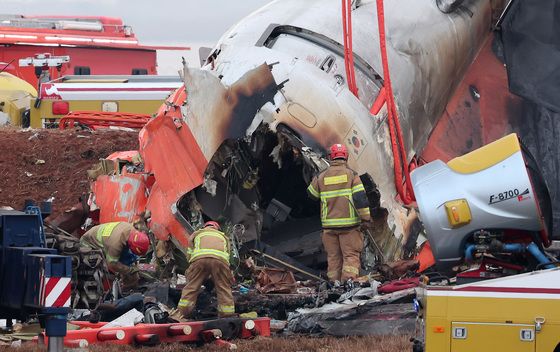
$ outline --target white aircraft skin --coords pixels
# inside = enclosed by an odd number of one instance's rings
[[[274,65],[270,71],[276,84],[287,81],[269,102],[264,103],[243,127],[242,135],[227,134],[227,138],[241,138],[252,133],[263,122],[274,132],[279,125],[285,125],[298,134],[303,142],[323,157],[328,146],[334,143],[343,143],[350,149],[349,166],[361,174],[369,173],[381,193],[381,206],[389,211],[388,224],[396,238],[402,238],[407,220],[407,210],[398,199],[394,183],[393,156],[385,106],[374,116],[369,111],[383,83],[375,74],[383,76],[375,0],[362,1],[352,10],[353,39],[359,100],[347,88],[342,46],[343,40],[341,2],[337,0],[277,0],[256,11],[239,22],[222,36],[203,69],[186,69],[184,77],[188,96],[184,117],[206,158],[210,160],[226,136],[218,127],[222,122],[236,124],[228,114],[215,113],[225,104],[230,103],[227,92],[245,75],[265,63]],[[434,0],[385,0],[385,14],[389,62],[394,92],[409,160],[423,147],[457,85],[490,32],[493,22],[502,11],[505,1],[466,0],[458,10],[449,14],[442,13]],[[298,29],[303,29],[304,38],[295,34]]]

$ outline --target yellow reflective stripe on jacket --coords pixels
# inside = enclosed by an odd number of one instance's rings
[[[103,237],[109,237],[113,231],[120,223],[121,222],[113,222],[109,223],[106,223],[101,225],[97,232],[96,236],[99,243],[103,246],[103,240],[102,242]]]
[[[370,209],[368,208],[361,208],[363,209],[358,209],[358,213],[361,217],[362,216],[370,215]]]
[[[321,220],[323,224],[324,222],[324,220],[327,219],[328,213],[328,205],[326,199],[321,199],[321,203],[322,207],[321,212]]]
[[[362,191],[366,192],[365,191],[365,189],[363,185],[364,184],[358,184],[360,185],[353,186],[352,189],[352,193],[356,193]]]
[[[322,226],[333,226],[340,227],[353,226],[359,224],[360,220],[357,215],[354,209],[353,201],[352,196],[352,189],[348,188],[338,190],[330,191],[325,191],[320,193],[320,197],[322,202],[322,212],[321,210],[322,218]],[[348,199],[349,205],[349,218],[328,218],[328,207],[327,200],[336,197],[344,197]]]
[[[348,177],[345,173],[344,175],[326,177],[323,179],[324,185],[330,185],[343,184],[348,182]]]
[[[217,311],[223,313],[233,313],[235,312],[235,308],[234,306],[226,305],[219,305]]]
[[[341,218],[333,219],[325,218],[327,219],[322,219],[322,225],[325,226],[330,226],[341,227],[352,226],[356,225],[360,223],[360,219],[356,217],[350,217],[348,218]]]
[[[313,196],[317,198],[321,197],[320,196],[319,192],[316,190],[314,188],[312,184],[310,184],[307,189],[308,192]]]
[[[347,189],[336,190],[332,191],[324,191],[320,192],[320,195],[321,199],[327,199],[337,197],[349,197],[353,194],[352,193],[351,189],[347,188]]]
[[[190,258],[191,261],[198,257],[205,255],[209,255],[216,256],[222,258],[228,262],[229,264],[229,254],[225,252],[219,250],[209,249],[194,249]]]

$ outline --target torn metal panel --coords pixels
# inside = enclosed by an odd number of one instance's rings
[[[113,153],[109,155],[106,159],[110,160],[119,161],[117,160],[125,161],[133,163],[134,162],[135,164],[139,162],[139,152],[137,151],[119,151]]]
[[[297,333],[322,333],[337,336],[354,336],[381,335],[399,333],[408,333],[413,332],[417,315],[411,303],[405,304],[387,304],[398,302],[411,301],[415,294],[415,289],[409,289],[390,294],[380,295],[359,302],[347,301],[343,303],[330,303],[318,308],[298,309],[288,317],[288,330]]]
[[[269,65],[263,64],[247,72],[238,80],[227,88],[213,72],[184,67],[184,78],[187,95],[187,106],[185,119],[206,158],[210,160],[224,140],[231,138],[241,138],[245,136],[247,130],[250,126],[257,111],[267,102],[273,102],[273,98],[278,89]]]
[[[184,89],[178,89],[169,99],[167,103],[163,105],[156,117],[149,122],[140,133],[140,152],[144,161],[145,172],[152,173],[156,181],[152,187],[146,209],[151,212],[150,228],[159,239],[166,240],[171,233],[183,246],[187,245],[188,229],[179,222],[180,215],[177,210],[177,203],[187,193],[202,184],[204,172],[207,162],[190,130],[181,119],[181,105],[186,97]]]
[[[159,184],[156,182],[151,189],[149,198],[146,207],[150,212],[151,217],[148,225],[150,229],[159,240],[168,240],[171,236],[179,242],[181,246],[186,247],[188,246],[188,237],[189,233],[186,227],[181,224],[177,218],[176,213],[177,212],[175,204],[177,200],[169,197],[166,191],[162,190]]]
[[[127,174],[114,176],[104,175],[98,176],[95,182],[92,183],[92,191],[95,196],[95,203],[100,210],[99,219],[100,223],[104,223],[118,221],[134,222],[140,218],[140,214],[144,212],[147,201],[147,189],[146,184],[148,176],[144,174]]]
[[[341,319],[322,321],[317,324],[321,327],[321,332],[327,335],[344,337],[345,336],[359,336],[402,335],[411,334],[415,331],[416,325],[417,315],[411,303],[407,304],[393,304],[373,307],[354,316],[345,319]]]
[[[161,188],[176,200],[202,183],[203,175],[207,162],[190,129],[185,127],[177,118],[180,114],[179,107],[171,107],[175,113],[171,111],[164,114],[160,113],[146,125],[139,135],[140,145],[140,153],[144,162],[145,171],[153,174]],[[174,94],[181,94],[180,89]]]

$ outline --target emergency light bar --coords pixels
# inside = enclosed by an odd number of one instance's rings
[[[33,57],[24,58],[19,60],[19,66],[22,67],[28,66],[41,67],[56,67],[60,66],[65,63],[70,63],[70,56],[52,56],[47,53],[44,54],[38,54]]]

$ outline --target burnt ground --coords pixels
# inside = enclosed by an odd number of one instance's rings
[[[53,209],[54,214],[59,213],[69,208],[76,203],[80,195],[87,192],[89,188],[89,183],[86,172],[101,158],[105,157],[115,151],[134,150],[138,148],[138,132],[110,131],[101,131],[93,132],[69,130],[47,130],[43,129],[27,130],[18,130],[10,128],[0,128],[0,206],[10,206],[16,209],[22,209],[25,199],[33,199],[40,202],[54,196]]]
[[[319,338],[294,336],[287,338],[259,338],[252,340],[239,340],[235,341],[238,351],[286,352],[298,351],[299,352],[360,352],[364,351],[373,352],[404,352],[412,350],[412,345],[408,337],[404,336],[370,337],[353,337],[341,338],[327,337]],[[198,347],[189,345],[167,345],[149,348],[148,347],[140,348],[132,346],[100,345],[95,346],[90,346],[88,350],[94,352],[122,352],[127,351],[158,352],[174,352],[194,350],[195,351],[210,351],[215,352],[228,350],[226,349],[211,345],[206,345],[202,347]],[[24,345],[25,351],[34,352],[41,352],[46,351],[46,348]],[[4,348],[0,347],[0,352],[7,352],[17,350],[12,348]]]

